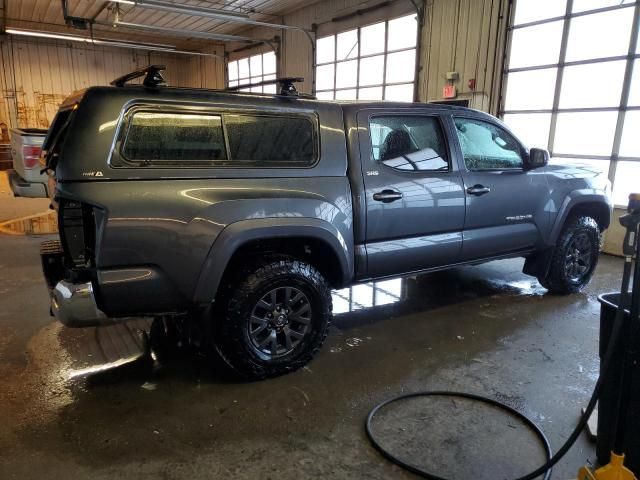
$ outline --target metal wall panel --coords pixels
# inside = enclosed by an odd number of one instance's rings
[[[423,72],[421,78],[420,98],[425,101],[442,100],[442,88],[447,82],[445,76],[446,72],[458,72],[459,80],[455,82],[458,92],[458,99],[468,99],[472,107],[493,113],[497,111],[497,97],[502,61],[508,4],[507,0],[432,0],[427,3],[427,11],[422,43],[423,47]],[[476,84],[474,89],[469,88],[468,81],[475,78]]]
[[[2,70],[0,74],[0,123],[5,123],[12,127],[47,127],[62,100],[73,91],[96,85],[108,85],[114,78],[141,67],[151,64],[163,64],[167,66],[165,76],[169,84],[173,86],[219,88],[223,87],[223,60],[212,57],[200,57],[107,47],[83,45],[74,43],[40,40],[16,40],[13,36],[0,43]],[[211,47],[210,53],[224,54],[223,47]]]

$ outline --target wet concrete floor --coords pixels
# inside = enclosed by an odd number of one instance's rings
[[[502,400],[537,421],[556,450],[571,431],[598,375],[598,294],[619,289],[622,260],[602,255],[595,279],[584,293],[563,297],[549,295],[535,280],[520,273],[522,260],[511,260],[343,290],[334,295],[336,318],[324,348],[308,367],[284,377],[256,383],[237,382],[195,357],[179,357],[159,368],[144,359],[101,373],[73,375],[102,358],[92,347],[101,334],[97,329],[68,330],[49,318],[47,294],[40,273],[37,238],[0,236],[0,479],[104,479],[260,478],[265,479],[335,478],[416,478],[385,461],[368,443],[363,428],[365,416],[376,403],[401,393],[444,389],[470,392]],[[533,435],[518,420],[491,408],[459,399],[418,399],[384,409],[373,426],[383,443],[407,461],[438,472],[442,476],[459,479],[513,478],[535,468],[544,457]],[[556,479],[574,478],[579,466],[595,459],[595,447],[584,435],[553,473]]]

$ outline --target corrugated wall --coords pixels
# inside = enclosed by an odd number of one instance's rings
[[[458,99],[469,99],[472,107],[495,113],[497,109],[500,75],[508,0],[425,0],[425,23],[422,33],[420,64],[419,97],[421,101],[441,100],[446,72],[457,71],[460,77],[455,83],[459,93]],[[309,28],[316,24],[318,36],[331,34],[415,11],[410,0],[385,1],[339,0],[327,0],[315,3],[283,17],[284,23]],[[256,27],[241,33],[257,38],[270,38],[276,33],[282,36],[279,76],[301,76],[305,78],[301,91],[311,92],[311,81],[313,69],[312,49],[309,41],[304,33],[288,30],[280,32]],[[230,55],[232,59],[247,56],[250,52],[245,51]],[[469,79],[475,79],[476,85],[473,90],[468,87]]]
[[[425,23],[423,30],[422,71],[420,88],[421,100],[430,101],[442,99],[442,89],[447,82],[445,76],[447,72],[458,72],[459,80],[455,82],[458,92],[458,98],[469,99],[472,107],[494,113],[497,111],[500,76],[504,46],[506,16],[508,5],[507,0],[432,0],[427,3]],[[468,82],[475,78],[475,88],[470,88]]]
[[[146,51],[37,40],[17,40],[9,36],[0,46],[2,69],[0,73],[0,122],[12,127],[47,127],[56,111],[59,104],[70,92],[94,85],[106,85],[116,77],[149,64],[163,64],[167,66],[166,77],[169,84],[177,86],[218,88],[223,86],[224,63],[222,58],[189,56],[176,54],[152,53]],[[224,48],[220,46],[210,48],[210,53],[224,54]]]

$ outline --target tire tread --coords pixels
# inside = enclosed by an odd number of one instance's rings
[[[564,275],[565,250],[576,231],[585,230],[592,236],[597,250],[599,250],[601,238],[600,230],[596,221],[592,217],[584,216],[571,216],[566,222],[555,246],[549,270],[546,277],[538,279],[542,286],[552,293],[559,294],[567,294],[576,293],[582,290],[589,282],[597,265],[597,254],[592,264],[591,270],[587,276],[581,284],[571,284]]]
[[[250,261],[242,265],[220,302],[220,306],[225,310],[220,317],[222,320],[218,326],[215,344],[216,349],[225,362],[237,373],[244,377],[252,379],[264,379],[292,372],[306,365],[316,356],[327,336],[332,317],[332,309],[331,290],[329,284],[316,268],[309,264],[291,257],[279,256]],[[271,365],[257,362],[247,354],[242,328],[238,323],[242,322],[243,310],[254,292],[265,279],[276,278],[285,275],[293,275],[300,279],[304,279],[312,284],[322,299],[322,313],[326,319],[320,332],[315,334],[319,336],[310,344],[310,348],[302,352],[289,363],[275,363]]]

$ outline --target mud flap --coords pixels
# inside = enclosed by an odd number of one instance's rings
[[[544,278],[548,275],[554,250],[553,248],[547,248],[547,249],[537,252],[527,257],[526,258],[523,268],[523,273],[537,278]]]

